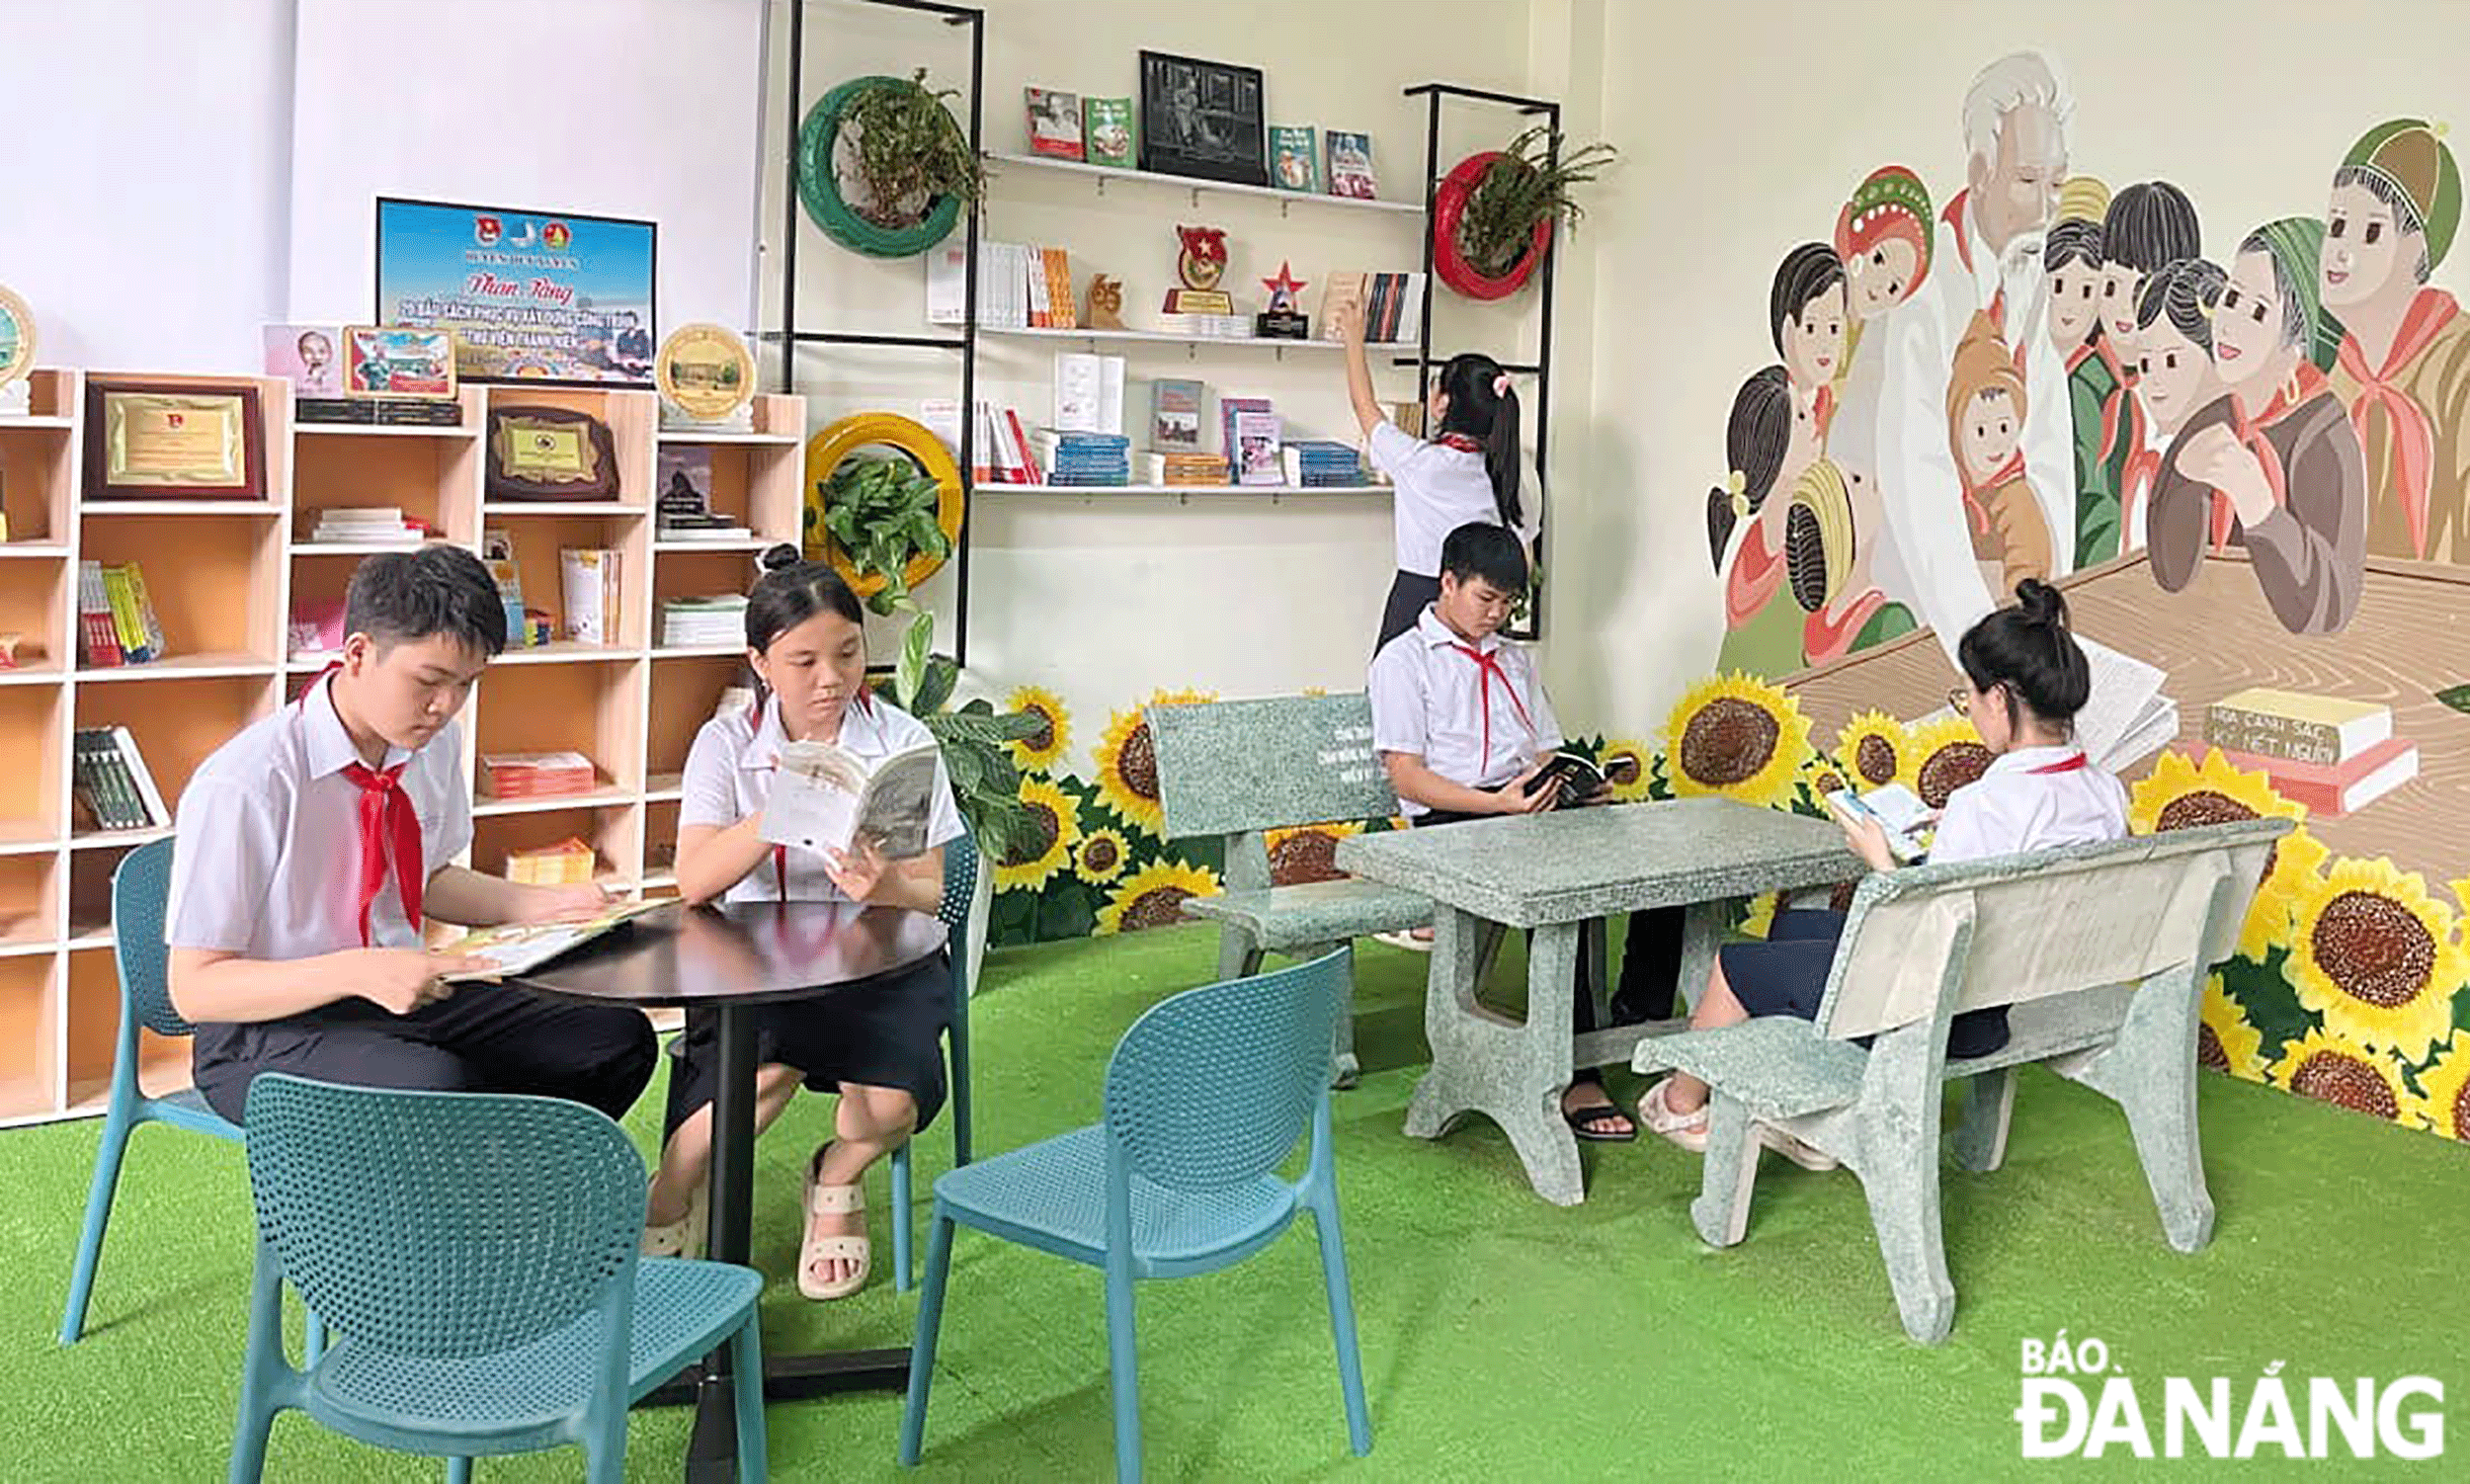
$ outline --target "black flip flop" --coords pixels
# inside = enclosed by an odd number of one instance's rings
[[[1583,1141],[1606,1142],[1634,1142],[1639,1134],[1635,1118],[1607,1099],[1606,1104],[1573,1109],[1564,1108],[1563,1116],[1577,1138]],[[1626,1129],[1614,1131],[1589,1126],[1612,1118],[1618,1118],[1630,1124]]]

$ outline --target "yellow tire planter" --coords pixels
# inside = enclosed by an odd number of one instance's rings
[[[874,596],[887,584],[880,574],[859,572],[848,552],[831,537],[823,520],[826,485],[842,462],[853,453],[868,447],[888,447],[905,455],[938,486],[937,525],[949,541],[957,542],[965,513],[965,496],[959,469],[939,437],[917,422],[889,412],[866,412],[844,417],[818,432],[808,442],[805,462],[804,553],[808,559],[828,561],[864,600]],[[947,558],[920,551],[904,567],[904,582],[913,591],[938,570]]]

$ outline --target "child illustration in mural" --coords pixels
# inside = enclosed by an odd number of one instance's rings
[[[1818,453],[1814,412],[1798,406],[1783,366],[1767,366],[1747,378],[1736,393],[1726,433],[1727,479],[1708,494],[1708,534],[1718,572],[1723,574],[1727,632],[1720,651],[1719,667],[1762,675],[1782,675],[1800,667],[1802,611],[1784,590],[1784,498]]]
[[[1914,172],[1898,164],[1879,168],[1861,181],[1839,213],[1832,244],[1848,278],[1848,306],[1858,322],[1875,319],[1906,299],[1921,286],[1930,271],[1934,243],[1932,207],[1928,189]]]
[[[2368,495],[2366,548],[2371,555],[2464,563],[2470,557],[2470,330],[2452,293],[2426,285],[2452,243],[2462,209],[2462,185],[2454,157],[2437,128],[2420,119],[2400,119],[2378,124],[2356,142],[2334,174],[2320,278],[2323,308],[2346,326],[2328,380],[2351,416],[2364,450]]]
[[[1797,407],[1812,413],[1816,435],[1823,447],[1836,405],[1835,383],[1843,371],[1847,337],[1847,304],[1845,267],[1835,248],[1814,241],[1791,248],[1778,266],[1770,287],[1770,339],[1787,372]]]
[[[1807,614],[1802,630],[1802,661],[1819,665],[1911,631],[1918,626],[1907,608],[1887,599],[1872,575],[1871,562],[1876,549],[1879,509],[1873,482],[1857,470],[1844,469],[1829,458],[1813,460],[1794,485],[1784,515],[1786,580],[1795,603]]]
[[[2101,219],[2103,260],[2100,294],[2102,328],[2116,358],[2131,369],[2137,361],[2137,310],[2147,279],[2168,264],[2201,257],[2200,222],[2192,203],[2182,189],[2166,180],[2131,184],[2114,194]]]
[[[2147,544],[2151,498],[2163,465],[2163,452],[2193,415],[2223,394],[2211,354],[2211,317],[2227,280],[2222,268],[2198,257],[2170,263],[2146,278],[2137,303],[2135,341],[2138,348],[2134,392],[2145,423],[2147,444],[2132,453],[2121,489],[2127,550],[2141,550]]]
[[[1991,314],[1976,313],[1954,352],[1946,392],[1947,439],[1961,482],[1963,514],[1983,579],[1992,591],[2008,591],[2026,578],[2046,578],[2051,572],[2052,539],[2027,472],[2022,444],[2028,401],[2024,380]]]
[[[2044,246],[2044,264],[2050,282],[2049,328],[2051,341],[2065,361],[2074,437],[2075,520],[2073,535],[2075,566],[2082,568],[2115,557],[2120,545],[2119,489],[2129,457],[2133,405],[2102,315],[2102,294],[2110,282],[2106,273],[2102,221],[2109,203],[2107,188],[2096,179],[2079,176],[2062,187],[2060,211]]]
[[[2225,393],[2190,417],[2164,457],[2152,498],[2149,526],[2151,569],[2164,590],[2179,591],[2190,582],[2206,550],[2239,541],[2248,548],[2256,579],[2277,619],[2294,634],[2338,632],[2354,613],[2363,580],[2366,505],[2364,456],[2347,414],[2310,359],[2318,316],[2319,256],[2326,225],[2313,218],[2291,217],[2264,224],[2244,239],[2210,319],[2212,362]]]

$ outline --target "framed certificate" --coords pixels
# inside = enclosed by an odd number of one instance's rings
[[[265,498],[265,434],[259,388],[254,383],[167,382],[95,377],[86,381],[85,494],[90,498],[143,499],[193,497],[260,500]]]
[[[357,398],[386,398],[453,399],[456,386],[454,332],[440,328],[351,326],[344,330],[344,394]]]
[[[612,433],[606,424],[580,411],[548,406],[503,406],[490,410],[486,444],[485,491],[490,498],[561,500],[594,500],[614,497],[619,493],[618,464]]]

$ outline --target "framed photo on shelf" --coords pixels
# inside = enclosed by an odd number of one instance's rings
[[[438,328],[351,326],[344,331],[344,366],[345,395],[356,398],[416,398],[438,400],[453,398],[456,387],[454,331]]]
[[[453,330],[456,373],[464,381],[650,386],[655,353],[657,223],[645,220],[377,197],[375,204],[375,324]]]
[[[340,360],[344,329],[334,324],[271,324],[263,327],[264,371],[267,375],[283,377],[290,383],[296,398],[336,398],[343,395],[343,370]]]
[[[85,382],[86,422],[84,493],[90,499],[218,498],[258,500],[266,499],[265,429],[259,385],[252,382],[167,381],[97,376]]]
[[[1145,171],[1255,186],[1270,185],[1264,123],[1264,78],[1260,69],[1143,50],[1139,56],[1139,167]]]

